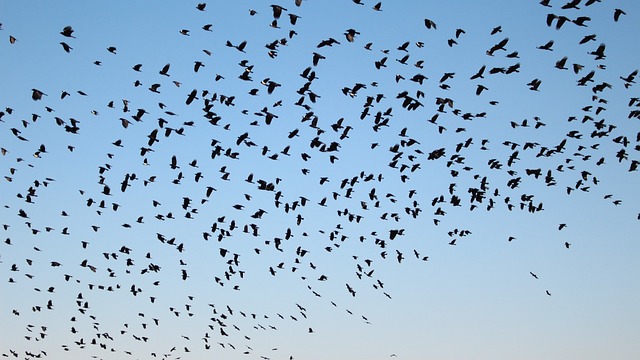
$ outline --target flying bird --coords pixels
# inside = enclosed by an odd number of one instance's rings
[[[626,12],[618,8],[616,8],[614,12],[614,13],[613,17],[615,22],[618,22],[620,18],[621,15],[626,15]]]
[[[287,11],[287,9],[279,5],[271,5],[274,19],[279,19],[283,11]]]
[[[61,32],[59,33],[66,37],[73,38],[75,38],[75,36],[73,36],[74,30],[71,26],[65,26]]]
[[[437,29],[436,23],[434,21],[425,18],[424,21],[425,27],[428,29]]]

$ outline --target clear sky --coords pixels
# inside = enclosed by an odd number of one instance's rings
[[[635,359],[640,357],[640,303],[638,155],[640,143],[637,74],[640,45],[633,39],[640,29],[640,4],[635,1],[533,1],[398,1],[306,0],[275,3],[245,0],[220,2],[76,1],[1,1],[0,6],[0,173],[0,239],[0,353],[11,358],[124,359],[176,358],[273,359]]]

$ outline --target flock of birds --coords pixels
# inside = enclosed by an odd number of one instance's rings
[[[297,57],[285,67],[299,75],[297,84],[282,84],[269,71],[269,62],[276,63],[298,44],[300,22],[306,21],[305,0],[292,3],[245,10],[249,20],[266,18],[277,38],[263,46],[243,40],[217,39],[219,47],[192,64],[195,78],[212,67],[206,58],[231,59],[241,56],[234,73],[210,73],[200,82],[176,78],[171,60],[157,69],[140,62],[123,71],[136,77],[131,94],[158,103],[152,109],[136,98],[93,99],[89,91],[34,87],[28,95],[31,108],[3,103],[0,115],[3,188],[18,189],[17,198],[2,190],[4,240],[0,260],[6,291],[20,287],[38,295],[26,295],[8,309],[4,300],[2,314],[25,319],[25,328],[15,330],[22,343],[0,342],[3,357],[32,359],[49,357],[53,327],[70,334],[57,349],[98,357],[187,358],[196,350],[217,348],[263,358],[295,358],[281,351],[259,352],[252,348],[252,337],[294,324],[304,332],[315,333],[305,301],[294,299],[288,313],[264,313],[190,295],[189,283],[204,276],[214,291],[240,292],[261,265],[269,278],[296,277],[312,300],[326,302],[369,324],[369,317],[323,295],[323,282],[330,282],[355,301],[366,301],[370,289],[388,299],[393,297],[376,267],[382,263],[429,262],[423,246],[411,241],[413,223],[427,223],[443,232],[446,243],[460,246],[473,231],[446,221],[448,211],[519,211],[535,214],[546,209],[539,195],[520,191],[524,184],[537,184],[569,194],[588,192],[600,183],[593,168],[622,165],[629,173],[639,169],[640,134],[623,133],[618,121],[640,120],[640,98],[628,95],[628,120],[607,119],[608,94],[614,87],[634,91],[638,69],[612,76],[606,71],[607,48],[594,33],[575,40],[590,57],[581,64],[562,54],[549,65],[559,72],[571,72],[585,105],[566,120],[572,129],[551,144],[535,136],[552,120],[537,117],[505,123],[513,132],[527,132],[527,141],[502,140],[487,132],[463,138],[475,126],[487,127],[493,112],[509,99],[485,100],[492,92],[488,79],[526,71],[527,63],[500,25],[487,29],[491,40],[484,48],[486,59],[501,59],[502,66],[466,64],[455,72],[433,73],[422,55],[434,34],[444,31],[440,19],[424,19],[423,33],[387,49],[374,42],[359,43],[367,34],[351,27],[340,34],[313,33],[314,50]],[[62,188],[58,167],[98,140],[82,138],[96,126],[90,116],[110,125],[106,134],[116,134],[99,162],[72,170],[90,174],[95,183],[72,183],[75,193],[57,195],[65,200],[45,210],[41,204]],[[321,81],[332,72],[331,57],[350,45],[375,60],[363,65],[378,80],[329,85]],[[586,7],[603,5],[600,0],[573,0],[559,5],[547,0],[539,1],[549,11],[541,26],[557,29],[558,38],[569,25],[589,30],[591,18],[580,13]],[[154,339],[152,329],[192,318],[204,318],[202,329],[177,327],[175,345]],[[129,304],[139,316],[115,324],[94,312],[95,307],[109,308],[111,299]],[[81,51],[82,32],[69,25],[59,30],[60,50],[71,56]],[[181,304],[166,305],[163,283],[178,280],[187,285]],[[346,257],[356,276],[333,277],[329,255]],[[448,97],[458,86],[472,89],[469,95],[482,101],[481,110],[462,107],[466,100]],[[58,110],[66,101],[89,98],[93,110],[81,114]],[[386,4],[344,0],[344,5],[384,14]],[[1,31],[10,33],[3,57],[11,57],[12,47],[33,46],[0,25]],[[458,28],[444,40],[449,48],[462,47],[468,30]],[[517,85],[535,93],[544,92],[547,79],[536,77]],[[342,118],[322,116],[329,109],[338,101],[345,103]],[[425,184],[423,175],[438,170],[443,184]],[[624,9],[613,9],[608,27],[625,20]],[[122,56],[117,45],[105,44],[102,56]],[[141,354],[132,343],[151,343],[157,350]],[[48,242],[61,237],[69,250],[60,252]],[[536,51],[554,52],[554,39],[539,45]],[[425,121],[417,125],[400,120],[416,114]],[[212,6],[201,2],[192,11],[207,14]],[[108,59],[94,61],[95,71],[110,66]],[[216,33],[216,24],[204,23],[200,31]],[[623,201],[608,193],[604,199],[617,206]],[[191,29],[177,29],[182,37],[194,36]],[[504,238],[506,245],[517,240],[517,233]],[[35,320],[54,317],[56,325]],[[572,244],[563,240],[559,248],[570,249]],[[204,250],[214,254],[201,261]],[[29,243],[29,250],[12,250]],[[558,232],[571,225],[559,223]],[[224,83],[237,92],[225,92]],[[51,144],[38,140],[55,137]],[[164,95],[179,92],[180,98]]]

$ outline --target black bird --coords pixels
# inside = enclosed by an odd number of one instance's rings
[[[594,55],[595,56],[595,60],[602,60],[606,57],[604,53],[606,45],[603,43],[598,46],[598,47],[595,51],[589,52],[590,55]]]
[[[571,1],[562,6],[561,8],[566,10],[567,9],[579,9],[578,5],[580,4],[581,0],[571,0]]]
[[[46,94],[41,91],[37,89],[32,89],[32,100],[37,101],[42,99],[42,96],[46,96],[48,94]]]
[[[317,66],[319,62],[319,60],[325,59],[327,58],[318,53],[314,52],[313,54],[313,58],[312,60],[313,66]]]
[[[59,33],[66,37],[74,38],[76,37],[72,35],[74,31],[72,27],[70,26],[65,26],[61,32]]]
[[[578,26],[585,27],[586,27],[585,22],[587,22],[591,20],[591,18],[586,16],[581,16],[571,21]]]
[[[186,105],[190,105],[193,101],[193,100],[197,99],[197,90],[195,89],[191,91],[186,101]]]
[[[545,50],[549,51],[553,51],[552,47],[554,43],[554,40],[551,40],[546,43],[546,44],[538,46],[537,49]]]
[[[233,45],[230,41],[226,41],[226,46],[235,48],[239,51],[244,53],[245,52],[244,49],[246,47],[247,43],[247,41],[243,41],[238,45]]]
[[[354,29],[348,29],[344,34],[348,42],[354,42],[355,36],[360,34],[360,32],[359,32]]]
[[[437,29],[437,26],[435,22],[429,19],[425,18],[424,21],[424,23],[427,29]]]
[[[273,11],[273,15],[274,19],[279,19],[282,13],[282,11],[287,11],[287,9],[279,5],[271,5]]]
[[[616,8],[614,12],[614,13],[613,17],[615,22],[618,22],[620,18],[621,15],[626,15],[626,12],[618,8]]]
[[[290,13],[289,16],[290,21],[291,25],[295,25],[297,21],[300,17],[300,16],[293,14]]]
[[[484,72],[486,68],[486,65],[483,65],[478,71],[477,73],[470,77],[470,80],[473,80],[479,78],[484,78],[483,75]]]
[[[163,75],[168,77],[170,76],[168,72],[169,72],[170,66],[170,65],[168,62],[159,72],[160,75]]]
[[[534,79],[526,85],[528,85],[530,89],[530,90],[537,91],[542,82],[538,78]]]
[[[69,45],[64,42],[60,42],[60,43],[62,46],[65,52],[70,53],[70,49],[71,51],[73,48],[69,46]]]
[[[326,46],[331,46],[334,44],[340,44],[340,42],[331,37],[329,38],[321,41],[317,46],[317,48],[320,48]]]
[[[596,37],[596,34],[592,34],[590,35],[585,35],[581,41],[578,43],[582,45],[590,41],[595,41]]]
[[[499,50],[506,50],[505,46],[506,46],[509,41],[509,38],[504,38],[498,43],[492,46],[491,49],[487,50],[487,55],[492,56],[493,56],[493,53]]]
[[[555,67],[559,69],[566,70],[568,69],[565,66],[568,59],[566,56],[560,60],[556,62]]]

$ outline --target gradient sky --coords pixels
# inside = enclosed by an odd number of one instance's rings
[[[0,353],[11,358],[126,359],[174,358],[275,359],[634,359],[640,357],[640,267],[637,260],[640,212],[637,170],[640,132],[636,80],[624,79],[637,70],[640,47],[632,38],[640,29],[640,4],[634,1],[580,1],[576,8],[561,9],[568,2],[551,0],[548,8],[537,1],[383,1],[378,12],[373,1],[303,0],[300,7],[288,0],[276,25],[271,2],[241,0],[209,3],[200,12],[198,2],[82,1],[0,2],[0,146],[1,198],[0,291]],[[487,188],[483,202],[472,202],[469,189],[479,189],[484,182]],[[548,13],[569,19],[560,29],[547,25]],[[416,110],[403,109],[403,91],[421,103]],[[204,115],[205,98],[219,119],[214,126]],[[302,72],[309,66],[316,76],[305,92]],[[490,70],[509,67],[520,63],[518,72],[490,74]],[[453,99],[453,107],[438,108],[437,99]],[[258,179],[273,184],[274,190],[259,190]],[[605,43],[604,60],[590,53]],[[526,85],[536,78],[542,82],[536,92]],[[64,26],[72,26],[74,38],[62,36]],[[358,32],[351,43],[344,34],[350,28]],[[322,41],[332,38],[340,43],[318,48]],[[250,82],[238,78],[251,65]],[[259,228],[257,237],[243,228],[252,224]],[[488,51],[508,37],[504,50]],[[41,100],[32,100],[33,88],[44,93]],[[265,45],[282,40],[273,54]],[[422,84],[411,80],[417,73],[426,76]],[[190,105],[185,102],[194,89],[198,96]],[[313,67],[313,52],[325,56]],[[220,97],[233,97],[232,106],[221,103]],[[577,83],[593,70],[592,82]],[[281,85],[268,94],[269,80]],[[484,65],[483,78],[470,79]],[[159,142],[147,144],[154,129]],[[510,189],[508,181],[519,178],[519,186]],[[566,56],[566,71],[555,67]],[[625,12],[614,22],[616,6]],[[552,50],[538,49],[553,39]],[[375,126],[377,112],[386,125]],[[129,185],[123,193],[119,187],[127,177]],[[366,86],[349,96],[356,83]],[[277,116],[267,125],[266,111]],[[443,148],[442,158],[427,159]],[[168,77],[158,73],[169,63]],[[583,17],[585,27],[570,22]],[[589,34],[596,40],[579,44]],[[456,74],[442,83],[444,73]],[[205,66],[194,72],[196,60]],[[78,133],[67,132],[74,122]],[[428,30],[425,19],[437,25]]]

